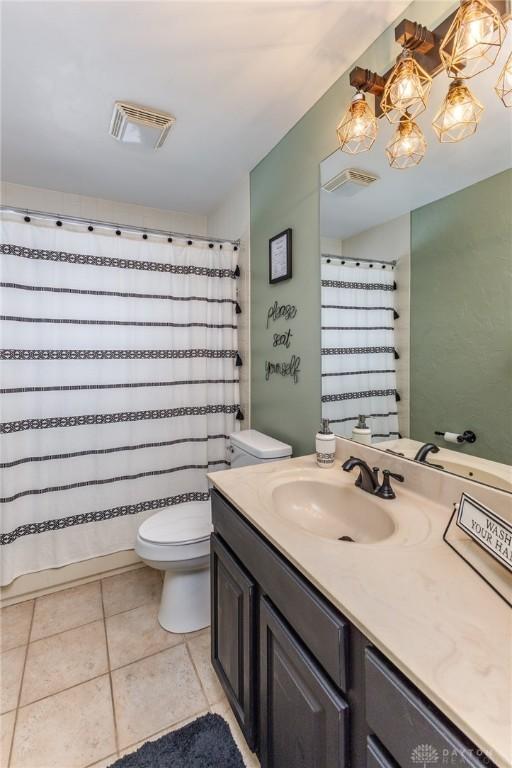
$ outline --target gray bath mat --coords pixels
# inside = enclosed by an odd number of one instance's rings
[[[167,734],[155,741],[147,742],[135,752],[128,754],[115,762],[108,768],[244,768],[242,757],[232,737],[228,724],[221,716],[214,714],[207,714],[180,729]]]

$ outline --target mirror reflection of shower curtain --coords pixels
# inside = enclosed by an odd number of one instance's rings
[[[322,263],[322,312],[322,417],[328,419],[334,432],[349,438],[360,414],[364,414],[372,431],[372,440],[377,442],[399,436],[396,394],[396,372],[394,326],[394,275],[392,270],[349,267],[334,263]]]

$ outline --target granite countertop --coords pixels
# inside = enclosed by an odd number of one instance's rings
[[[313,455],[279,462],[211,473],[209,477],[213,485],[366,636],[462,731],[501,768],[510,768],[512,761],[512,610],[443,540],[442,536],[452,510],[403,486],[395,487],[397,498],[383,503],[397,525],[397,533],[386,540],[372,544],[350,544],[316,536],[281,517],[273,508],[272,488],[284,478],[310,480],[316,478],[343,486],[353,486],[355,476],[340,472],[338,462],[335,469],[318,469]]]

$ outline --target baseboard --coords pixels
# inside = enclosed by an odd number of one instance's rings
[[[127,550],[87,560],[57,568],[24,575],[17,578],[10,584],[0,589],[0,606],[4,607],[40,596],[89,582],[105,576],[109,576],[142,567],[143,563],[133,550]]]

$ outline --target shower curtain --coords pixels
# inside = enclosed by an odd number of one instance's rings
[[[227,437],[235,430],[239,399],[236,314],[236,248],[229,243],[169,242],[164,238],[103,234],[65,225],[27,223],[4,216],[2,224],[1,409],[1,584],[6,584],[21,574],[59,566],[133,547],[139,524],[156,510],[208,497],[207,470],[226,468],[229,463]]]
[[[394,273],[389,269],[349,266],[324,262],[322,266],[321,299],[322,313],[322,417],[328,419],[333,430],[339,435],[350,437],[359,415],[364,414],[372,431],[372,440],[376,442],[399,436],[398,426],[395,357],[397,353],[394,338]]]

